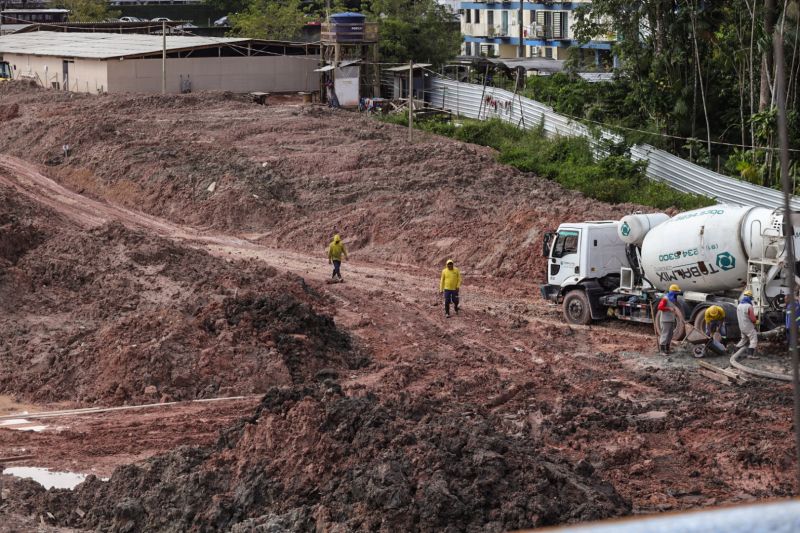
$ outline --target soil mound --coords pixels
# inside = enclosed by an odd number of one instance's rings
[[[325,367],[353,368],[367,361],[354,353],[347,335],[338,330],[330,314],[330,303],[296,275],[280,275],[255,261],[229,261],[112,223],[87,231],[77,229],[7,190],[0,202],[0,260],[5,266],[0,277],[0,321],[3,333],[0,342],[0,391],[33,401],[73,401],[110,404],[262,393],[272,386],[291,384]]]
[[[572,465],[551,456],[524,431],[511,435],[501,432],[499,419],[473,405],[437,403],[408,397],[385,403],[372,396],[346,397],[331,379],[319,385],[270,390],[255,414],[224,434],[214,449],[183,448],[153,459],[140,466],[120,467],[107,483],[92,477],[73,491],[53,490],[47,492],[33,484],[18,482],[13,490],[16,508],[23,512],[53,513],[57,525],[115,531],[177,530],[184,531],[497,531],[603,518],[629,512],[629,506],[609,484],[596,476],[587,462]]]
[[[554,183],[497,163],[492,150],[418,132],[412,145],[407,142],[407,130],[349,112],[298,106],[254,106],[225,93],[164,96],[65,97],[54,92],[9,90],[7,100],[24,105],[25,113],[11,123],[16,134],[0,139],[0,151],[49,165],[48,173],[72,189],[184,224],[230,232],[256,234],[265,243],[298,250],[321,250],[335,231],[343,234],[353,256],[376,261],[439,265],[452,256],[466,273],[542,279],[545,265],[541,255],[542,233],[569,219],[615,219],[638,208],[631,205],[610,206],[564,189]],[[72,147],[66,160],[61,147],[66,143]]]

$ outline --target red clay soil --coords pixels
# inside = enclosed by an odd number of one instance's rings
[[[576,467],[547,455],[526,435],[509,436],[498,430],[501,420],[472,405],[433,402],[409,396],[396,402],[382,402],[372,395],[346,397],[332,378],[322,385],[270,391],[253,416],[227,431],[212,449],[184,448],[153,459],[141,466],[121,467],[106,484],[93,477],[74,491],[44,491],[33,483],[16,483],[15,498],[28,501],[28,512],[50,510],[58,524],[94,528],[106,531],[244,531],[263,530],[292,531],[504,531],[517,528],[598,519],[627,511],[627,506],[610,484],[601,480],[586,461]],[[77,508],[87,512],[83,517],[73,512]]]
[[[25,400],[38,402],[71,401],[109,405],[175,399],[189,399],[263,392],[271,386],[290,384],[338,360],[344,367],[357,365],[357,361],[343,362],[351,354],[349,337],[337,330],[330,315],[330,303],[297,276],[285,275],[252,261],[232,262],[161,238],[127,229],[115,221],[85,231],[47,208],[38,207],[15,192],[0,189],[0,258],[5,264],[0,285],[0,323],[4,332],[0,352],[0,392],[12,393]]]
[[[492,151],[427,135],[408,145],[403,130],[347,113],[302,106],[256,107],[224,94],[174,97],[74,97],[3,84],[2,97],[19,105],[19,114],[0,135],[0,150],[30,159],[33,165],[0,155],[0,181],[12,203],[2,227],[14,227],[2,248],[4,299],[19,292],[24,306],[4,308],[4,358],[22,378],[3,381],[4,390],[42,399],[66,398],[101,403],[139,400],[154,368],[168,394],[189,398],[274,385],[255,414],[225,433],[216,445],[172,451],[143,463],[121,467],[107,484],[94,479],[73,492],[41,491],[22,481],[14,485],[14,510],[56,516],[48,523],[117,530],[246,528],[476,530],[523,527],[628,513],[686,509],[790,495],[792,488],[791,392],[789,386],[753,379],[741,387],[725,386],[697,374],[691,356],[657,357],[651,329],[618,322],[571,328],[535,293],[545,265],[540,257],[540,234],[563,220],[616,218],[633,207],[604,205],[494,162]],[[443,258],[453,255],[465,274],[462,314],[445,321],[435,291]],[[344,264],[345,283],[330,286],[322,249],[334,228],[343,232],[355,260]],[[82,375],[113,376],[121,393],[96,385]],[[74,468],[91,472],[92,457],[76,448]],[[57,387],[61,365],[81,392]],[[53,370],[29,370],[49,352],[55,355]],[[67,455],[68,441],[51,432],[52,446]],[[85,337],[63,344],[83,324]],[[72,144],[68,160],[60,160],[63,143]],[[211,378],[218,368],[230,390]],[[113,355],[119,341],[130,359]],[[261,365],[273,365],[270,371],[251,376]],[[129,364],[140,350],[147,362]],[[162,363],[175,352],[179,366]],[[108,365],[94,351],[116,358]],[[51,177],[76,192],[59,190]],[[202,376],[199,385],[180,378]]]
[[[304,251],[321,251],[335,230],[344,234],[351,249],[365,259],[413,264],[439,265],[452,255],[473,274],[540,279],[543,266],[540,250],[542,232],[565,220],[618,218],[637,208],[630,205],[610,206],[564,190],[554,183],[497,163],[492,150],[420,133],[412,148],[406,145],[406,130],[355,114],[313,106],[258,106],[229,94],[174,96],[129,96],[95,97],[40,91],[8,84],[0,89],[2,99],[19,105],[19,117],[4,126],[10,133],[0,137],[0,151],[49,166],[48,174],[75,190],[183,224],[260,235],[262,243]],[[70,145],[69,155],[65,160],[62,145]]]

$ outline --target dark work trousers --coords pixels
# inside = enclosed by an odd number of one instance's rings
[[[450,304],[453,303],[456,312],[458,312],[459,302],[459,295],[458,290],[449,290],[445,289],[444,292],[445,314],[448,315],[450,314]]]
[[[332,261],[333,265],[333,270],[332,277],[334,280],[337,276],[341,280],[342,278],[340,271],[341,261],[339,260],[334,260]]]

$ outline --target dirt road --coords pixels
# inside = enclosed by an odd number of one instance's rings
[[[0,158],[0,185],[12,188],[88,229],[113,221],[208,250],[219,257],[251,258],[305,278],[336,301],[336,322],[350,331],[371,354],[374,364],[343,377],[345,392],[356,396],[373,390],[385,397],[413,394],[433,398],[473,402],[503,416],[510,431],[523,431],[575,461],[586,460],[633,502],[635,513],[687,508],[788,494],[793,453],[786,434],[790,419],[788,387],[752,382],[746,391],[734,390],[704,380],[691,371],[690,361],[670,364],[654,355],[650,329],[620,324],[573,328],[562,323],[557,310],[541,302],[529,279],[498,279],[465,271],[462,314],[445,321],[437,294],[438,270],[400,263],[367,263],[356,256],[344,266],[345,284],[326,285],[329,274],[322,247],[317,255],[266,247],[240,236],[198,231],[104,201],[87,198],[50,180],[37,166],[3,154]],[[175,441],[166,436],[181,426],[163,422],[149,427],[149,416],[127,415],[106,420],[115,427],[139,426],[158,443],[118,455],[108,454],[98,464],[96,450],[71,448],[71,455],[43,465],[62,467],[69,463],[107,473],[111,467],[167,449]],[[65,433],[30,436],[44,458],[48,447],[70,449],[72,429]],[[110,434],[101,416],[87,424],[74,421],[84,439]],[[231,420],[232,410],[211,413],[216,428]],[[180,407],[167,420],[195,415],[193,407]],[[207,442],[208,433],[184,441]]]

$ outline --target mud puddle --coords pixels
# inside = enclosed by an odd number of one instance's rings
[[[22,479],[30,479],[38,483],[48,490],[52,488],[61,489],[73,489],[78,485],[86,480],[88,474],[69,472],[64,472],[52,471],[48,468],[22,466],[5,468],[2,473]],[[102,478],[104,481],[108,478]]]

